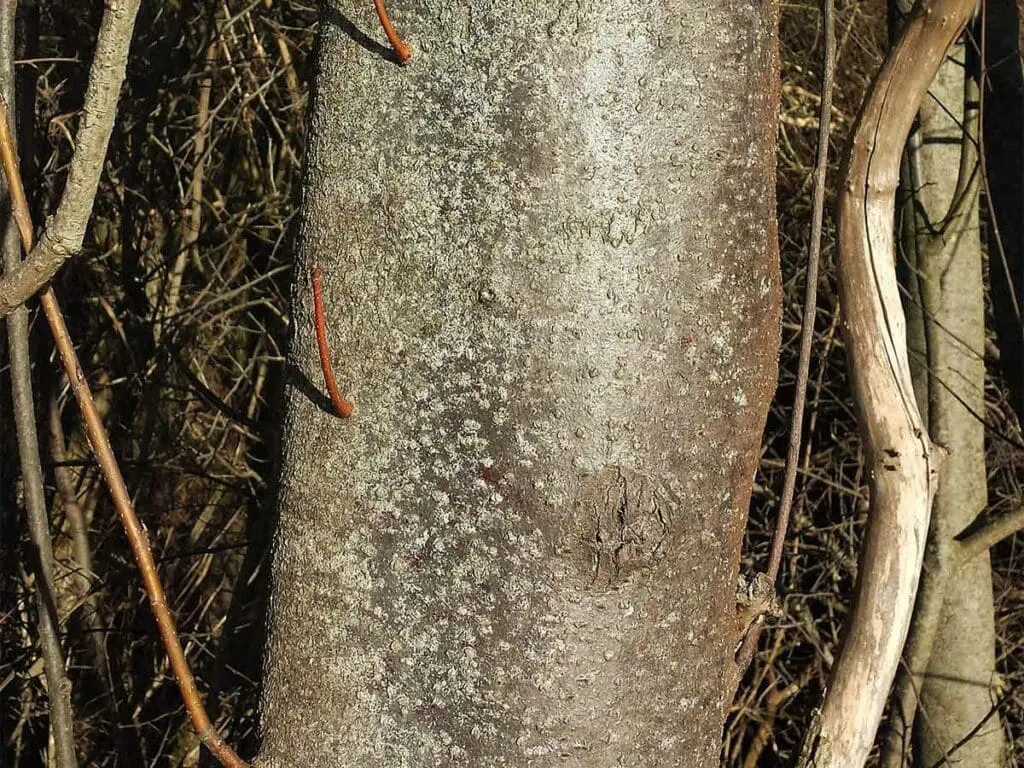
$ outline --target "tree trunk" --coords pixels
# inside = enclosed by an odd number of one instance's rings
[[[408,2],[392,7],[393,21],[414,49],[411,64],[400,68],[385,54],[369,3],[348,17],[331,7],[321,21],[296,280],[267,656],[263,700],[263,768],[310,766],[716,766],[736,640],[735,592],[739,550],[766,411],[774,387],[779,326],[779,281],[774,218],[774,143],[777,102],[776,5],[771,2],[699,3],[688,0]],[[335,366],[356,415],[343,421],[327,412],[314,338],[309,275],[314,264],[322,268]]]

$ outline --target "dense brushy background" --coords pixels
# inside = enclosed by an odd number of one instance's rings
[[[191,664],[205,687],[212,716],[241,754],[250,756],[257,746],[256,717],[276,406],[289,320],[290,249],[298,197],[316,7],[289,0],[172,0],[143,3],[114,134],[84,252],[61,271],[56,286],[140,514],[151,539]],[[784,617],[767,631],[725,731],[724,765],[789,765],[822,689],[849,605],[866,508],[865,482],[836,311],[832,209],[839,157],[868,81],[881,62],[887,35],[883,2],[843,2],[838,12],[839,56],[817,345],[812,363],[807,428],[792,530],[783,565]],[[50,448],[48,465],[69,468],[88,524],[94,571],[88,595],[77,589],[66,564],[60,576],[61,610],[83,766],[191,766],[200,763],[199,745],[187,722],[119,523],[102,486],[55,361],[45,323],[33,323],[38,419],[46,427],[52,407],[59,409],[65,440]],[[764,565],[782,476],[801,322],[822,43],[819,8],[812,2],[783,5],[781,106],[778,130],[779,225],[786,298],[779,389],[769,420],[746,545],[745,566]],[[27,143],[22,161],[37,222],[52,210],[61,189],[102,6],[43,0],[27,8],[18,67],[36,107],[19,123]],[[36,639],[27,539],[20,510],[14,438],[5,404],[0,413],[0,726],[5,748],[0,765],[42,766],[47,737],[46,699]],[[999,668],[1009,695],[1002,712],[1015,766],[1024,752],[1022,638],[1024,597],[1013,540],[994,550]],[[990,440],[990,496],[996,509],[1021,504],[1022,457],[999,440]],[[71,525],[51,474],[48,485],[58,559],[71,563]],[[999,432],[1019,433],[999,380],[989,381],[987,420]],[[367,35],[380,36],[371,2],[351,14]]]

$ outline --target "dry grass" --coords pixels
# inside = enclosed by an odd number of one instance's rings
[[[57,287],[150,537],[197,677],[211,687],[210,712],[242,755],[253,751],[270,476],[277,418],[274,407],[287,331],[292,223],[297,204],[308,75],[316,10],[295,0],[188,2],[144,3],[117,125],[85,253],[62,271]],[[835,230],[827,215],[816,356],[812,363],[805,451],[783,574],[785,618],[768,629],[725,732],[727,765],[790,765],[835,653],[856,573],[856,557],[866,509],[866,490],[836,317],[836,296],[830,268]],[[196,765],[199,758],[120,531],[56,372],[44,330],[37,327],[36,366],[43,407],[51,396],[61,399],[68,465],[89,527],[95,573],[87,602],[65,568],[64,611],[80,749],[88,766]],[[784,6],[782,114],[779,129],[779,221],[786,295],[779,393],[770,417],[746,547],[748,568],[765,560],[781,477],[798,344],[816,120],[820,26],[816,2]],[[26,175],[37,217],[51,209],[62,182],[100,7],[43,0],[32,46],[19,70],[35,75],[36,111]],[[4,546],[0,623],[0,720],[10,766],[40,766],[47,739],[44,690],[33,641],[30,577],[21,564],[27,543],[17,521],[12,440],[0,427],[0,532]],[[853,116],[886,42],[882,3],[845,3],[838,12],[839,72],[833,118],[832,182]],[[1018,756],[1024,754],[1023,687],[1024,586],[1015,572],[1018,553],[1011,541],[998,549],[995,560],[1001,668],[1010,697],[1004,713]],[[991,445],[992,498],[1006,507],[1021,503],[1022,458],[996,439]],[[67,500],[52,492],[58,551],[66,566],[72,562]],[[997,382],[991,383],[989,418],[1002,432],[1016,429]],[[368,2],[361,20],[374,21]]]

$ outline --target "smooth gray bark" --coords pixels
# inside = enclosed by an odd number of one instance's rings
[[[918,129],[907,144],[903,184],[907,195],[901,237],[909,268],[911,333],[908,339],[916,395],[932,439],[949,453],[942,464],[929,532],[929,539],[910,637],[904,655],[912,677],[904,669],[897,684],[899,703],[890,718],[892,727],[884,765],[903,765],[910,723],[916,721],[917,745],[914,764],[927,767],[949,761],[978,768],[1001,768],[1005,762],[1005,741],[999,717],[990,718],[972,739],[948,753],[988,716],[995,701],[995,632],[991,566],[987,552],[965,561],[955,538],[988,506],[983,415],[985,411],[985,309],[979,218],[980,165],[976,148],[978,129],[978,91],[974,82],[965,82],[967,51],[961,43],[949,53],[920,109]]]
[[[413,47],[414,60],[401,69],[368,44],[364,35],[380,38],[370,6],[327,10],[320,32],[294,303],[294,336],[285,416],[268,653],[264,678],[262,766],[602,766],[716,766],[737,631],[734,604],[739,549],[767,406],[774,387],[779,323],[779,281],[774,218],[774,144],[777,101],[776,4],[627,0],[588,2],[409,0],[390,8],[396,25]],[[345,422],[326,412],[313,332],[309,273],[322,266],[336,370],[357,411]]]

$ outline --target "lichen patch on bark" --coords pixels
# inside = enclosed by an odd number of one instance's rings
[[[266,738],[259,765],[278,768],[300,753],[307,765],[397,768],[435,766],[717,766],[726,669],[731,662],[738,545],[775,368],[778,339],[778,268],[774,237],[774,99],[760,90],[775,77],[775,5],[755,2],[710,8],[690,2],[545,2],[410,0],[392,11],[417,55],[401,70],[362,48],[327,14],[320,45],[297,273],[322,265],[338,372],[357,415],[344,423],[319,410],[299,385],[289,388],[263,716]],[[298,375],[318,381],[305,280],[294,291],[296,332],[289,355]]]

